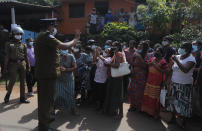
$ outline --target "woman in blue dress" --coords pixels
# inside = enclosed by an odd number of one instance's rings
[[[63,109],[66,108],[70,108],[72,113],[75,114],[76,114],[75,107],[76,107],[75,102],[75,87],[74,76],[73,72],[77,67],[75,57],[71,54],[66,51],[60,51],[60,56],[61,54],[60,61],[61,76],[59,77],[58,78],[56,82],[56,87],[55,104],[54,102],[55,108]]]

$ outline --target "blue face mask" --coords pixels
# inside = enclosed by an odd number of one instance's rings
[[[109,45],[105,45],[104,48],[105,50],[110,48],[110,46]]]
[[[30,46],[33,46],[33,42],[29,42]]]
[[[193,50],[192,51],[193,54],[195,52],[198,51],[198,47],[196,45],[192,45]]]
[[[53,35],[54,37],[57,33],[57,29],[55,28],[54,28]]]
[[[179,48],[178,51],[179,55],[185,55],[186,53],[185,49]]]
[[[138,50],[138,53],[142,53],[142,50]]]

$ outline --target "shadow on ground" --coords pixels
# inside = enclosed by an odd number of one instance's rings
[[[19,108],[20,104],[21,106],[20,99],[18,98],[16,99],[14,99],[10,100],[6,105],[4,102],[0,103],[0,113],[4,113],[4,112],[18,108]]]

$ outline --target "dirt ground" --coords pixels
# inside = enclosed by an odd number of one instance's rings
[[[112,117],[106,116],[99,112],[96,112],[93,106],[87,105],[81,105],[78,109],[80,116],[72,116],[68,110],[61,111],[57,112],[56,116],[56,120],[51,124],[51,127],[59,129],[63,131],[202,131],[202,125],[201,120],[197,121],[189,121],[187,124],[185,129],[181,129],[175,124],[168,124],[160,120],[155,120],[147,115],[143,113],[135,112],[128,112],[129,105],[125,103],[124,106],[124,116],[122,120],[117,120]],[[35,96],[28,99],[32,102],[29,104],[19,104],[19,89],[18,85],[15,86],[11,96],[10,104],[4,104],[3,99],[6,93],[5,85],[0,85],[0,131],[37,131],[37,123],[38,125],[37,116],[37,94],[33,95]],[[36,91],[36,87],[34,90]]]

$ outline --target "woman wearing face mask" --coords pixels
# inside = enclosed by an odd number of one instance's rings
[[[90,73],[91,65],[93,61],[93,57],[91,53],[92,51],[91,47],[88,46],[87,48],[86,46],[85,53],[81,53],[81,52],[80,48],[74,48],[73,52],[74,52],[76,58],[76,62],[78,67],[76,71],[76,75],[78,79],[77,80],[78,84],[77,82],[77,91],[80,92],[81,92],[81,99],[82,101],[86,100],[87,91],[89,90],[91,82],[90,84]]]
[[[138,45],[138,49],[136,53],[134,54],[133,63],[131,63],[131,77],[128,90],[128,97],[130,102],[130,106],[129,111],[134,111],[137,109],[139,112],[141,109],[141,107],[142,97],[144,93],[145,86],[147,75],[147,64],[150,58],[149,57],[147,53],[148,51],[149,45],[144,41],[143,41]]]
[[[169,95],[169,99],[167,109],[168,111],[172,112],[176,119],[177,124],[182,127],[184,127],[185,118],[190,118],[192,115],[192,91],[193,77],[192,77],[194,69],[194,66],[196,62],[194,57],[192,55],[192,47],[191,43],[186,42],[182,44],[178,51],[179,55],[171,57],[174,63],[172,67],[173,72],[171,80],[171,83]]]
[[[102,54],[104,55],[100,55],[101,50],[102,49],[98,47],[95,49],[94,62],[96,63],[96,67],[95,76],[93,82],[94,80],[94,87],[93,87],[95,90],[95,100],[97,105],[96,110],[99,110],[103,108],[103,105],[105,97],[107,76],[107,71],[108,69],[106,65],[105,67],[105,61],[109,60],[108,59],[109,53],[107,50]]]
[[[194,86],[193,91],[193,108],[195,117],[197,115],[201,116],[202,114],[202,110],[200,108],[200,104],[199,100],[200,96],[200,93],[197,92],[201,90],[201,89],[199,84],[201,79],[202,79],[201,76],[199,79],[200,74],[199,76],[200,72],[200,68],[202,65],[202,57],[201,50],[202,42],[198,41],[194,41],[193,43],[192,41],[192,45],[193,51],[192,49],[192,54],[195,58],[196,60],[196,64],[194,68],[193,77],[194,81],[193,84],[194,84],[193,88]]]
[[[152,116],[153,116],[154,119],[157,119],[159,115],[160,108],[160,93],[163,80],[164,82],[165,75],[168,71],[168,67],[167,63],[165,59],[163,59],[163,49],[161,48],[156,48],[158,49],[154,52],[154,56],[151,60],[151,63],[149,63],[149,66],[147,80],[142,101],[142,104],[141,111],[145,112]]]
[[[123,117],[123,77],[110,77],[108,82],[107,84],[107,88],[105,101],[104,106],[104,112],[108,114],[109,115],[115,116],[120,119]],[[116,42],[113,43],[116,47],[114,54],[110,63],[110,67],[117,68],[119,68],[120,64],[124,62],[124,58],[123,57],[121,45],[120,43],[116,41]]]
[[[75,87],[73,71],[77,68],[76,61],[73,55],[74,54],[69,54],[67,50],[61,50],[60,53],[60,60],[61,76],[57,79],[56,84],[56,92],[54,104],[55,108],[60,108],[58,109],[65,108],[70,108],[73,115],[77,115],[76,111],[75,98],[75,92],[74,94],[75,89],[74,89]]]

